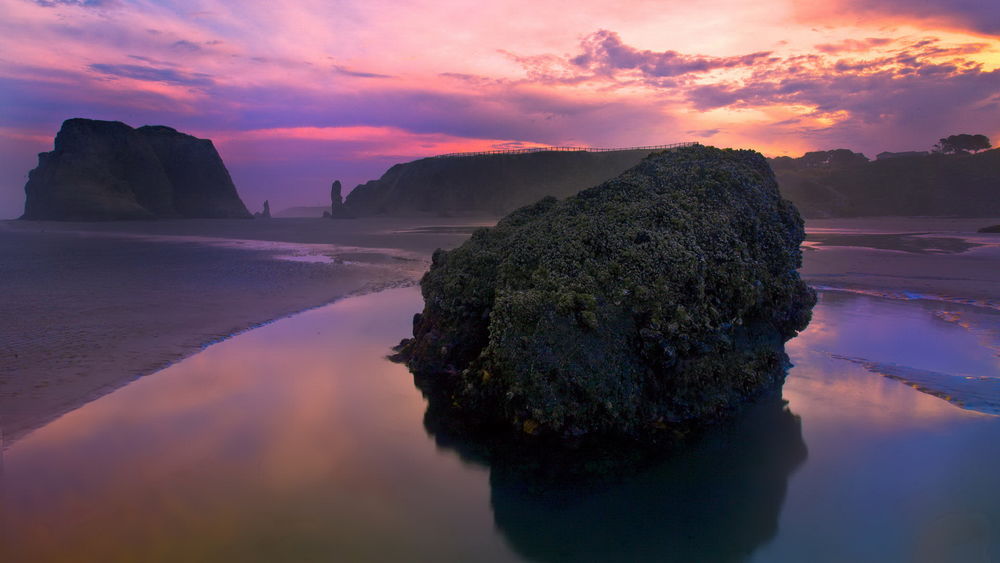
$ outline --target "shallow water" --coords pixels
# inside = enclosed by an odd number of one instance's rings
[[[964,409],[836,356],[949,374],[1000,375],[997,313],[979,308],[922,301],[896,301],[852,294],[824,293],[808,330],[787,347],[794,363],[783,391],[788,404],[764,403],[711,431],[685,451],[619,482],[539,491],[502,467],[492,467],[428,434],[423,421],[425,404],[406,369],[383,359],[390,346],[406,335],[412,315],[422,305],[417,288],[407,288],[352,298],[241,334],[68,414],[10,446],[0,461],[0,561],[312,561],[346,560],[469,561],[693,560],[818,561],[988,561],[1000,558],[1000,417]]]

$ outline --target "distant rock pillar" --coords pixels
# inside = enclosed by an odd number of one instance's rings
[[[342,189],[342,185],[339,180],[335,180],[332,184],[331,189],[331,209],[329,213],[330,214],[324,213],[324,216],[328,216],[335,219],[354,218],[343,202]]]
[[[270,219],[271,217],[269,202],[268,200],[265,200],[263,204],[263,210],[260,212],[254,213],[254,218]]]
[[[343,205],[342,189],[342,185],[339,180],[335,180],[332,184],[331,189],[331,195],[332,209],[334,211]]]

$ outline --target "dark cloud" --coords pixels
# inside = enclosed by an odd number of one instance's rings
[[[87,67],[96,72],[107,75],[146,81],[181,85],[185,86],[200,87],[210,86],[215,84],[210,75],[202,73],[186,73],[175,69],[125,64],[109,64],[95,63]]]
[[[685,132],[686,134],[701,138],[709,138],[721,132],[722,130],[718,128],[712,128],[714,129],[693,130],[689,130]]]
[[[348,76],[364,78],[393,78],[389,75],[368,72],[353,70],[340,65],[334,65],[333,67],[334,71],[340,74]]]
[[[165,67],[176,67],[180,66],[172,62],[166,61],[145,56],[131,54],[126,56],[130,57],[129,58],[137,60],[153,65]]]
[[[171,48],[173,49],[190,52],[194,52],[201,51],[202,47],[195,43],[187,40],[179,40],[171,44]]]
[[[640,50],[624,44],[617,33],[605,30],[600,30],[585,38],[582,43],[583,52],[570,60],[572,64],[602,74],[610,74],[624,70],[637,70],[647,77],[654,78],[672,77],[693,73],[701,73],[716,69],[751,66],[760,60],[770,56],[770,52],[760,52],[734,57],[715,57],[682,54],[675,51],[656,52],[647,50]]]

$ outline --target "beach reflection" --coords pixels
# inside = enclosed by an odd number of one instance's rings
[[[808,456],[801,432],[801,422],[777,396],[748,407],[733,420],[709,430],[673,451],[663,452],[659,461],[619,478],[559,481],[559,468],[527,466],[524,459],[495,453],[483,455],[483,448],[435,435],[469,460],[490,466],[491,504],[497,528],[519,554],[532,561],[740,561],[775,536],[789,476]]]
[[[26,436],[5,450],[0,468],[0,561],[187,561],[470,560],[481,561],[602,559],[607,560],[913,560],[930,553],[938,560],[982,560],[979,555],[1000,556],[1000,487],[994,473],[1000,462],[1000,417],[968,411],[832,356],[840,354],[946,372],[996,373],[996,356],[985,343],[998,325],[974,310],[958,310],[960,322],[922,302],[896,302],[864,296],[824,294],[808,331],[787,346],[793,362],[781,402],[762,402],[730,424],[713,429],[687,449],[605,484],[538,487],[510,466],[426,434],[425,403],[405,368],[384,359],[390,347],[406,334],[422,300],[416,287],[346,300],[247,332],[91,403]]]
[[[503,545],[489,533],[488,488],[482,473],[428,446],[421,424],[424,402],[409,385],[406,369],[383,360],[389,345],[404,336],[412,310],[420,305],[418,290],[408,288],[343,302],[251,331],[100,399],[29,435],[6,451],[2,511],[4,540],[0,545],[0,561],[327,560],[334,553],[343,559],[402,559],[438,534],[436,520],[456,518],[455,527],[465,538],[437,549],[436,554],[453,559],[467,558],[480,549],[503,553]]]

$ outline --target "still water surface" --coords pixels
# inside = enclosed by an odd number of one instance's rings
[[[970,308],[824,292],[810,328],[787,347],[794,363],[783,391],[787,406],[773,401],[748,410],[733,423],[711,430],[691,448],[620,482],[549,491],[526,486],[515,475],[467,457],[435,440],[423,426],[425,404],[406,369],[383,359],[389,348],[408,333],[411,315],[422,306],[418,289],[407,288],[349,299],[241,334],[66,415],[7,448],[0,464],[0,561],[617,561],[997,561],[1000,549],[1000,417],[966,410],[834,356],[840,355],[951,374],[1000,377],[1000,316]]]

